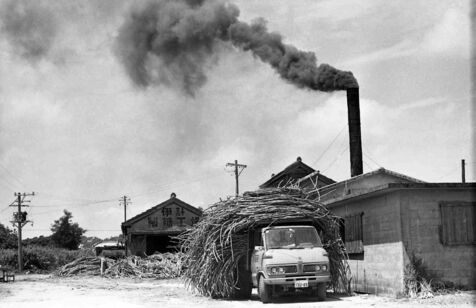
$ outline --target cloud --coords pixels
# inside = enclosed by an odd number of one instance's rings
[[[12,0],[0,4],[2,8],[0,16],[1,21],[0,28],[3,34],[10,43],[16,54],[30,61],[35,62],[47,56],[56,38],[57,32],[57,23],[55,14],[47,8],[35,2],[29,1],[18,1]]]
[[[173,190],[183,200],[197,206],[205,206],[221,197],[234,194],[234,177],[224,170],[225,164],[236,159],[248,166],[240,177],[240,191],[253,189],[300,156],[309,164],[334,179],[341,180],[349,177],[347,118],[345,92],[340,91],[330,94],[300,89],[282,80],[277,73],[257,59],[232,49],[219,58],[213,66],[205,68],[208,80],[193,99],[161,85],[141,91],[134,89],[111,51],[115,33],[123,21],[123,3],[108,12],[107,6],[95,10],[93,4],[62,4],[54,9],[61,26],[46,56],[50,59],[60,50],[70,50],[63,67],[51,61],[38,60],[35,65],[10,57],[0,57],[0,162],[25,183],[25,187],[14,187],[39,192],[34,204],[70,204],[80,199],[113,201],[89,206],[67,205],[35,218],[35,228],[49,228],[50,223],[61,215],[61,208],[69,208],[81,226],[87,229],[115,229],[122,220],[122,209],[117,205],[120,195],[131,195],[133,203],[128,212],[130,217],[168,198]],[[377,162],[385,167],[427,180],[439,172],[437,166],[446,164],[465,150],[466,118],[465,105],[454,105],[450,95],[439,98],[433,87],[441,87],[440,83],[427,83],[423,88],[431,92],[430,96],[422,94],[419,87],[404,89],[400,83],[391,81],[394,92],[379,88],[375,79],[363,84],[361,90],[361,113],[364,150]],[[385,50],[368,61],[402,56],[414,46],[410,38],[397,48]],[[291,32],[290,40],[305,41],[307,36],[317,37],[317,31]],[[373,78],[383,79],[389,77],[362,65],[358,75],[372,74]],[[306,4],[318,3],[304,1],[297,4],[295,25],[304,26],[299,13]],[[293,17],[282,23],[273,14],[274,22],[282,29],[292,29]],[[0,198],[11,200],[11,190],[0,185]],[[410,83],[416,82],[405,69],[400,76]],[[337,139],[320,161],[314,163],[337,135]],[[285,7],[278,7],[273,2],[266,5],[286,15]],[[107,221],[96,213],[100,208],[109,215]],[[380,93],[381,100],[369,93],[371,88]],[[52,200],[51,195],[65,196],[63,200]],[[8,40],[0,40],[1,47],[10,46]],[[353,45],[352,41],[343,41],[339,46]],[[328,54],[339,48],[326,46]],[[47,2],[49,9],[57,2]],[[260,13],[246,11],[247,16]],[[352,13],[344,20],[353,20]],[[331,22],[325,29],[334,29]],[[0,218],[8,224],[6,215]],[[347,46],[343,52],[352,52]],[[376,166],[364,157],[371,166]]]
[[[398,106],[398,111],[402,112],[417,108],[424,108],[433,106],[445,103],[447,103],[447,99],[445,98],[437,97],[439,98],[433,97],[429,97],[431,98],[427,98],[404,104]]]
[[[469,59],[470,49],[470,20],[468,11],[461,7],[450,7],[444,14],[439,22],[429,31],[425,35],[418,49],[423,53],[434,54],[445,56],[455,56]]]
[[[424,28],[410,29],[408,35],[404,36],[402,40],[392,45],[348,60],[341,65],[374,63],[384,61],[405,57],[455,57],[469,59],[470,47],[469,43],[470,39],[469,32],[470,23],[468,14],[463,7],[449,7],[435,23],[433,26],[428,29]]]

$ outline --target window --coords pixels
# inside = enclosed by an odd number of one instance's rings
[[[196,224],[199,220],[199,217],[198,216],[194,216],[193,218],[192,216],[191,222],[192,220],[192,225]]]
[[[177,218],[178,222],[178,225],[182,227],[183,225],[184,227],[184,223],[185,217],[179,217]]]
[[[158,219],[157,217],[153,217],[149,216],[148,219],[148,226],[151,227],[158,227]]]
[[[440,202],[441,221],[440,238],[443,245],[467,245],[476,244],[476,229],[475,225],[476,219],[476,202]]]
[[[163,224],[164,228],[167,228],[172,227],[172,218],[170,217],[164,217],[163,220]]]
[[[184,209],[181,207],[176,207],[176,216],[184,216]]]
[[[344,222],[340,224],[342,228],[343,226],[343,231],[341,228],[341,236],[345,244],[346,248],[348,254],[360,253],[364,253],[363,240],[363,235],[362,220],[363,212],[355,215],[349,216],[344,218]]]
[[[172,214],[172,209],[170,208],[163,208],[162,211],[163,216],[171,216]]]

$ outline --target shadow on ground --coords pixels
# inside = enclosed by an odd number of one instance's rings
[[[293,293],[295,294],[286,294],[275,296],[274,295],[272,299],[272,303],[277,304],[303,303],[316,302],[323,302],[325,301],[320,301],[317,297],[306,294],[299,294]],[[327,295],[325,302],[334,302],[341,301],[341,297],[348,297],[345,295],[335,295],[331,293]],[[249,300],[254,301],[260,301],[259,295],[254,292]],[[247,300],[242,300],[245,301]]]

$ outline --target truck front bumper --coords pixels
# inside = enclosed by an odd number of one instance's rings
[[[294,286],[296,281],[303,281],[307,280],[309,286],[315,286],[320,283],[329,282],[330,280],[330,275],[323,275],[319,276],[308,276],[286,277],[282,277],[278,278],[272,277],[264,278],[264,283],[267,285],[287,285]]]

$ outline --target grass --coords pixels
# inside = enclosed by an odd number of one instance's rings
[[[413,252],[410,257],[410,261],[406,266],[404,272],[404,283],[405,289],[404,296],[411,298],[431,298],[436,295],[449,294],[467,289],[464,286],[458,285],[448,281],[443,281],[432,279],[427,270],[422,258],[417,257]]]
[[[24,270],[36,273],[44,273],[51,272],[64,265],[82,256],[94,255],[92,251],[88,250],[69,250],[60,248],[39,246],[26,246],[23,250],[23,258]],[[14,269],[18,269],[18,253],[16,249],[0,249],[0,265]]]

